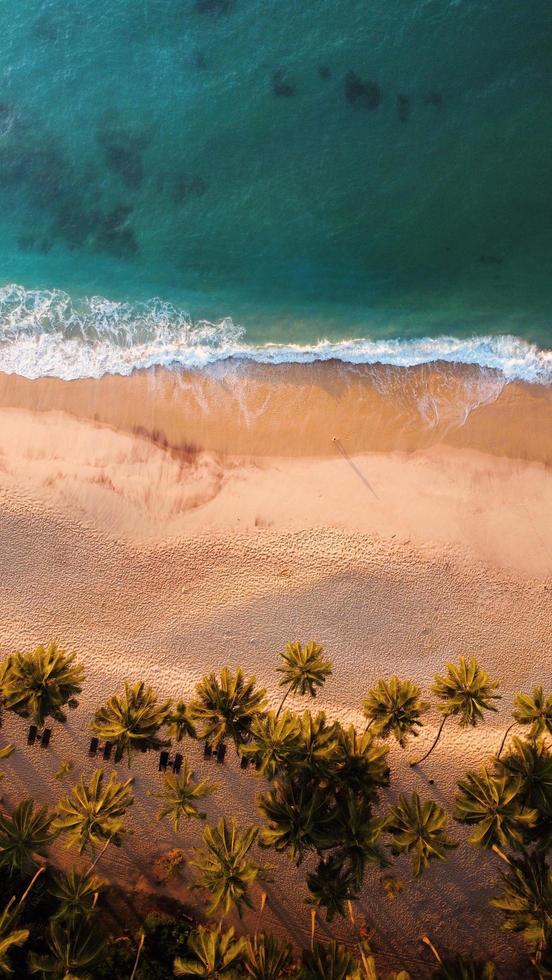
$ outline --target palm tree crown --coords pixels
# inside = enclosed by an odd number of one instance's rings
[[[85,918],[72,923],[67,923],[55,918],[50,920],[47,935],[47,942],[51,953],[42,955],[32,953],[30,957],[30,965],[32,972],[39,972],[45,977],[50,977],[62,980],[91,980],[93,975],[92,971],[105,953],[105,943]]]
[[[190,770],[188,762],[185,761],[181,772],[177,774],[167,773],[163,776],[161,792],[150,794],[154,797],[163,801],[163,805],[157,815],[159,821],[169,816],[175,830],[179,831],[182,818],[194,818],[202,820],[206,818],[206,814],[198,810],[198,802],[211,794],[215,791],[217,784],[203,780],[197,781]]]
[[[12,975],[14,971],[10,963],[9,956],[12,947],[16,946],[20,947],[26,942],[29,936],[29,929],[24,929],[16,928],[17,920],[17,909],[12,908],[16,900],[14,896],[0,913],[0,975]]]
[[[204,980],[215,980],[234,977],[237,969],[242,963],[246,946],[245,938],[235,939],[235,929],[231,928],[225,932],[209,929],[200,925],[188,938],[188,947],[193,956],[189,957],[176,957],[174,964],[174,974],[179,977],[194,978],[200,977]]]
[[[351,867],[337,854],[333,854],[326,860],[320,861],[315,871],[307,873],[306,877],[309,894],[306,903],[315,907],[325,909],[327,922],[331,922],[336,914],[345,917],[348,903],[357,899],[359,890],[359,881]]]
[[[41,726],[49,715],[59,722],[66,721],[65,706],[72,708],[78,706],[75,696],[81,692],[84,675],[84,668],[76,662],[76,653],[68,654],[53,642],[46,647],[40,646],[30,653],[12,653],[0,667],[0,691],[6,708],[24,717],[31,717],[36,724]]]
[[[346,946],[333,940],[327,944],[315,941],[311,950],[303,951],[301,965],[296,980],[360,980],[361,976],[358,963]]]
[[[448,820],[446,813],[438,804],[429,800],[422,803],[417,793],[413,793],[408,800],[404,795],[400,795],[398,804],[391,807],[386,822],[386,831],[392,838],[391,850],[393,854],[405,853],[410,854],[414,876],[418,876],[427,868],[433,859],[445,860],[447,851],[458,846],[456,842],[447,837],[446,832]]]
[[[491,775],[484,767],[480,773],[470,772],[458,783],[459,792],[456,796],[453,815],[458,822],[475,825],[475,829],[470,838],[471,843],[488,848],[494,845],[520,847],[524,842],[529,828],[535,825],[538,815],[537,810],[529,810],[523,806],[520,799],[521,777],[507,774],[501,775]]]
[[[103,883],[97,876],[72,868],[65,873],[59,871],[53,875],[53,880],[49,888],[50,894],[57,898],[59,903],[58,908],[53,918],[63,920],[70,923],[76,923],[79,919],[88,917],[95,911],[97,899]]]
[[[552,868],[547,863],[545,854],[535,850],[532,854],[510,859],[508,871],[501,875],[501,893],[491,900],[491,905],[500,910],[504,917],[503,927],[508,930],[521,933],[530,947],[538,953],[544,950],[552,934]]]
[[[253,721],[263,710],[266,704],[265,689],[257,690],[255,676],[246,680],[240,667],[233,673],[227,668],[223,668],[219,678],[213,673],[202,679],[196,688],[197,698],[189,705],[193,719],[202,725],[199,734],[216,748],[228,736],[238,746],[248,739]]]
[[[546,735],[552,735],[552,694],[545,696],[542,686],[538,686],[533,691],[532,695],[518,693],[515,698],[515,710],[511,713],[518,724],[530,726],[528,734],[530,738]]]
[[[168,732],[170,736],[179,742],[186,736],[192,739],[197,739],[197,733],[193,721],[190,709],[183,700],[179,700],[172,709],[167,719]]]
[[[495,763],[496,769],[498,773],[522,778],[519,793],[521,802],[527,807],[536,809],[542,817],[552,819],[552,751],[545,739],[539,738],[523,740],[514,736],[507,755]]]
[[[170,700],[158,704],[156,692],[142,681],[132,685],[125,682],[124,692],[111,697],[104,706],[97,710],[91,729],[96,735],[116,743],[120,751],[126,751],[130,765],[131,755],[138,750],[157,749],[167,744],[158,738],[158,731],[166,723],[170,709]]]
[[[291,947],[288,943],[281,945],[273,936],[262,933],[256,933],[254,937],[248,939],[245,949],[245,957],[243,965],[246,976],[256,980],[280,980],[288,975],[293,961]]]
[[[403,748],[409,736],[418,736],[417,728],[422,726],[421,716],[428,708],[428,704],[421,701],[421,688],[408,680],[401,680],[395,674],[388,681],[380,680],[369,692],[363,703],[363,712],[368,721],[368,727],[374,735],[384,738],[393,736]]]
[[[254,718],[251,728],[251,738],[249,742],[241,747],[241,753],[247,757],[253,758],[257,761],[259,774],[271,779],[287,766],[292,765],[298,761],[298,756],[301,745],[301,724],[299,718],[286,710],[280,717],[271,709],[267,714]]]
[[[277,672],[282,674],[280,685],[288,688],[280,705],[279,712],[289,693],[308,694],[312,697],[316,696],[318,688],[322,687],[327,679],[332,673],[332,662],[323,656],[323,648],[313,640],[309,642],[303,647],[300,642],[288,643],[283,651],[279,655],[283,661],[283,666],[277,668]]]
[[[289,850],[291,859],[299,865],[309,851],[319,851],[332,847],[335,842],[335,812],[328,804],[328,796],[319,789],[307,786],[300,780],[297,784],[277,781],[274,787],[258,798],[258,808],[265,819],[267,826],[263,829],[259,842],[264,847],[273,847],[277,852]]]
[[[10,872],[25,871],[34,861],[34,854],[43,855],[47,846],[53,839],[55,835],[51,816],[45,806],[36,808],[33,800],[29,799],[20,803],[11,816],[0,813],[0,865],[8,868]]]
[[[87,849],[94,851],[96,847],[111,841],[118,846],[128,832],[123,819],[127,809],[134,801],[130,790],[131,778],[121,783],[117,778],[115,773],[111,773],[108,781],[104,784],[103,770],[98,769],[94,773],[88,785],[84,782],[83,776],[67,798],[60,801],[56,808],[53,829],[67,835],[67,847],[77,847],[80,853]]]
[[[212,914],[219,909],[223,915],[228,913],[234,905],[241,915],[243,904],[252,908],[252,902],[249,892],[252,885],[259,877],[263,877],[265,869],[250,860],[249,854],[258,834],[258,828],[252,826],[240,831],[234,819],[228,822],[222,817],[215,827],[206,826],[203,837],[205,847],[196,850],[196,856],[191,863],[200,870],[196,885],[207,888],[212,896],[208,911]]]
[[[365,796],[373,795],[376,788],[389,786],[390,773],[388,762],[388,747],[379,743],[369,732],[358,733],[353,725],[343,728],[336,724],[337,740],[331,766],[333,778],[348,791],[357,792]]]

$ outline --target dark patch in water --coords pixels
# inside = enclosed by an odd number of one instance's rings
[[[319,77],[325,80],[330,79],[332,74],[329,66],[325,65],[321,65],[318,69]]]
[[[46,254],[51,250],[52,244],[48,239],[44,238],[37,239],[34,235],[28,234],[21,234],[17,240],[17,246],[19,250],[24,252],[37,251],[41,254]]]
[[[134,231],[128,220],[133,210],[131,206],[121,204],[116,206],[99,218],[99,226],[96,238],[96,244],[99,249],[113,253],[124,258],[135,255],[139,250]]]
[[[400,93],[397,97],[397,112],[399,120],[403,123],[407,122],[411,113],[411,107],[410,98],[406,95]]]
[[[201,51],[195,51],[192,55],[190,61],[191,66],[195,69],[200,70],[204,70],[208,67],[206,59],[204,55]]]
[[[195,11],[202,14],[215,14],[213,15],[228,14],[234,8],[234,0],[195,0]]]
[[[380,87],[377,82],[371,81],[365,81],[353,71],[349,71],[345,78],[345,96],[350,105],[356,107],[360,107],[369,110],[375,110],[381,104],[382,98],[382,93]]]
[[[504,260],[502,257],[497,256],[493,254],[484,254],[478,258],[479,263],[485,266],[499,266],[503,264]]]
[[[108,168],[119,176],[125,186],[131,190],[138,190],[142,185],[144,174],[142,155],[143,151],[149,142],[149,136],[144,133],[134,133],[112,118],[110,114],[101,120],[96,132],[97,140],[103,151],[105,160]]]
[[[274,95],[278,97],[293,97],[296,93],[296,86],[290,81],[286,79],[285,73],[282,68],[274,69],[272,76],[272,86]]]
[[[46,14],[41,14],[37,19],[34,24],[32,32],[33,36],[43,41],[52,42],[56,42],[60,36],[60,28],[52,18]]]
[[[441,109],[443,105],[443,98],[442,93],[433,90],[424,97],[424,104],[433,106],[438,109]]]
[[[193,175],[188,173],[182,173],[175,178],[171,193],[172,200],[176,203],[186,203],[191,197],[203,196],[208,188],[207,182],[200,176]]]

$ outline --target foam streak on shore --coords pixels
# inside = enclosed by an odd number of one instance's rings
[[[12,284],[0,289],[0,371],[29,378],[53,377],[68,380],[99,378],[107,374],[129,375],[139,369],[176,366],[189,369],[201,369],[217,363],[238,360],[263,364],[310,363],[335,360],[350,364],[408,367],[439,362],[476,366],[488,371],[496,371],[507,381],[552,384],[552,353],[511,335],[456,337],[449,336],[374,340],[363,337],[334,341],[322,339],[313,344],[281,343],[250,344],[243,329],[228,317],[215,324],[205,320],[194,322],[186,312],[157,298],[145,303],[125,303],[94,297],[74,303],[69,295],[60,290],[31,290]]]

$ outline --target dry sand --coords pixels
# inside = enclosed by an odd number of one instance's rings
[[[17,751],[4,765],[3,797],[9,806],[27,793],[49,802],[59,796],[65,784],[52,779],[61,759],[72,758],[76,772],[95,768],[87,756],[87,727],[97,705],[127,678],[151,681],[163,695],[188,697],[201,674],[224,664],[244,666],[277,698],[275,655],[288,639],[318,638],[333,659],[335,672],[318,702],[333,716],[359,722],[363,693],[378,677],[397,672],[427,686],[446,661],[472,652],[502,684],[501,712],[474,732],[450,728],[428,763],[413,773],[403,751],[392,749],[393,792],[415,789],[450,806],[457,777],[498,745],[516,691],[550,680],[552,609],[552,415],[549,391],[525,386],[506,386],[490,375],[483,388],[470,372],[413,371],[381,376],[323,365],[280,372],[236,369],[197,376],[159,372],[85,382],[28,381],[0,377],[0,653],[55,638],[81,655],[89,674],[80,707],[63,730],[56,726],[49,751],[24,748],[24,722],[6,717],[2,737],[16,740]],[[383,965],[396,966],[398,950],[413,976],[426,977],[430,960],[418,940],[427,931],[439,947],[496,954],[505,977],[523,977],[528,966],[521,942],[500,932],[500,917],[486,907],[501,862],[464,845],[416,885],[401,860],[393,871],[409,883],[394,903],[385,898],[377,873],[371,873],[356,915],[377,930]],[[158,784],[153,755],[137,762],[132,842],[105,859],[105,872],[152,889],[151,860],[177,841],[168,829],[152,822],[156,803],[145,795]],[[302,876],[286,861],[278,861],[264,924],[304,944],[310,927]],[[240,771],[231,752],[224,768],[204,762],[197,747],[189,751],[195,770],[219,778],[220,788],[209,815],[230,812],[249,822],[258,779]],[[438,719],[434,712],[414,752],[429,744]],[[180,837],[186,849],[199,839],[194,826]],[[353,937],[346,924],[338,924],[333,933]]]

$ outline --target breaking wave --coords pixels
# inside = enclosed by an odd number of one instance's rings
[[[0,371],[29,378],[54,377],[62,379],[99,378],[105,374],[129,375],[135,370],[160,366],[196,369],[231,359],[267,364],[296,363],[336,360],[352,364],[380,364],[402,367],[441,362],[471,365],[499,372],[505,381],[519,380],[552,385],[552,353],[511,335],[459,337],[440,336],[404,340],[355,338],[337,341],[321,340],[314,344],[248,344],[245,330],[227,317],[216,324],[205,320],[194,321],[178,307],[156,298],[144,303],[116,302],[97,296],[77,301],[61,290],[29,290],[19,285],[11,284],[0,289]]]

